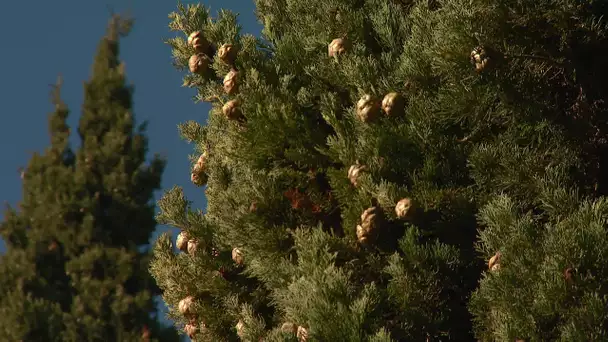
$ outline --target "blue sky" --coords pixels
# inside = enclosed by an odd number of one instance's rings
[[[50,84],[54,84],[60,73],[63,79],[63,99],[72,110],[68,123],[75,130],[79,118],[83,95],[83,82],[88,79],[93,58],[99,40],[105,31],[111,7],[116,14],[128,11],[136,19],[133,31],[121,44],[121,58],[125,63],[128,80],[135,85],[134,111],[137,122],[149,121],[150,154],[159,152],[169,160],[162,182],[164,190],[176,185],[182,186],[187,196],[196,208],[203,208],[205,204],[204,192],[190,183],[188,154],[193,153],[193,147],[178,137],[177,124],[190,120],[206,121],[210,106],[205,103],[193,104],[194,89],[182,88],[181,74],[172,67],[170,49],[162,40],[177,34],[168,30],[168,14],[176,9],[177,0],[113,0],[99,1],[61,0],[57,1],[1,1],[0,35],[3,47],[0,56],[0,102],[2,106],[0,126],[0,200],[14,205],[21,199],[21,182],[18,169],[26,165],[32,153],[43,150],[48,144],[47,115],[52,109],[49,99]],[[211,8],[213,17],[221,7],[238,13],[243,32],[259,36],[261,29],[255,18],[253,0],[204,0],[202,4]],[[152,240],[160,233],[171,228],[160,225]],[[185,3],[195,3],[200,1],[181,1]],[[0,243],[0,253],[5,249]]]

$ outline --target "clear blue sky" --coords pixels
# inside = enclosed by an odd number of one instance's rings
[[[177,34],[168,30],[168,14],[176,9],[177,0],[113,0],[99,1],[61,0],[56,1],[0,1],[0,35],[2,42],[0,57],[0,103],[2,107],[0,115],[0,200],[14,205],[21,199],[21,182],[18,169],[26,165],[32,153],[43,150],[48,144],[47,115],[52,109],[49,99],[50,84],[54,84],[59,74],[63,77],[63,99],[72,111],[68,122],[74,132],[79,118],[83,95],[83,82],[88,79],[96,47],[106,28],[110,7],[117,13],[128,11],[136,19],[134,29],[121,43],[121,58],[125,62],[128,80],[135,85],[134,111],[137,122],[149,120],[150,156],[157,151],[169,159],[162,183],[164,190],[176,185],[182,186],[187,196],[197,209],[206,206],[203,190],[190,184],[188,155],[193,153],[193,147],[178,137],[177,124],[190,120],[206,121],[210,106],[205,103],[193,104],[194,89],[182,88],[181,74],[172,67],[170,49],[162,40]],[[255,18],[253,0],[203,0],[202,4],[211,8],[213,17],[221,7],[238,13],[243,32],[259,36],[261,29]],[[160,233],[171,228],[160,225],[152,240]],[[0,242],[0,254],[5,246]],[[200,1],[181,1],[185,3],[195,3]],[[4,211],[0,210],[0,221]]]

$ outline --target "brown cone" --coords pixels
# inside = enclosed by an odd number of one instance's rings
[[[372,96],[366,93],[357,103],[357,115],[361,121],[366,123],[370,123],[376,120],[380,117],[381,111],[381,107],[379,101]]]
[[[500,269],[500,263],[501,255],[503,255],[499,252],[495,252],[497,253],[492,257],[490,259],[488,263],[488,266],[491,271],[496,271]]]
[[[395,212],[398,218],[403,219],[407,219],[411,218],[413,211],[413,203],[411,199],[407,198],[403,198],[396,204],[395,208]]]
[[[224,105],[222,109],[223,114],[230,120],[238,120],[242,118],[242,112],[240,108],[240,104],[239,100],[234,99],[229,101],[225,104]]]
[[[217,54],[219,59],[224,63],[230,65],[234,65],[234,64],[238,51],[237,47],[232,44],[223,44],[219,49]]]
[[[237,71],[233,69],[224,77],[223,83],[223,87],[226,94],[231,95],[236,94],[234,93],[238,92],[239,87],[238,80],[240,73]]]
[[[192,307],[194,300],[195,299],[191,296],[187,296],[179,302],[178,307],[179,310],[182,315],[187,316],[191,314],[192,314]]]
[[[194,48],[195,51],[201,53],[206,53],[209,47],[209,43],[208,42],[205,38],[200,31],[195,31],[190,34],[188,38],[188,45],[189,45]]]
[[[357,237],[360,243],[367,243],[377,235],[379,227],[381,223],[381,211],[379,207],[374,206],[367,209],[362,213],[361,218],[361,224],[358,225],[356,231]]]
[[[211,62],[208,57],[203,54],[199,53],[191,56],[188,63],[190,72],[195,74],[204,75],[208,69],[208,65],[209,66]]]
[[[180,250],[184,252],[187,252],[188,244],[188,236],[187,232],[183,231],[179,233],[176,240],[176,247]]]
[[[349,179],[354,186],[358,186],[358,180],[362,172],[366,170],[368,168],[364,165],[355,164],[350,167],[347,174]]]
[[[405,110],[405,100],[401,94],[395,92],[391,92],[384,97],[382,101],[382,108],[385,113],[389,116],[394,117],[403,115]]]
[[[240,266],[241,265],[243,265],[244,260],[242,251],[238,248],[234,248],[232,251],[232,258],[235,263]]]
[[[332,40],[328,46],[328,53],[329,57],[336,57],[345,53],[350,44],[349,44],[347,40],[343,38],[337,38],[333,40]]]

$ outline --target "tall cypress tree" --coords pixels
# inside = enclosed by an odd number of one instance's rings
[[[119,60],[119,37],[128,34],[132,22],[116,16],[111,19],[106,36],[101,39],[94,61],[91,78],[85,85],[84,103],[78,131],[82,144],[75,153],[69,145],[70,130],[66,123],[68,109],[60,97],[60,84],[53,89],[52,100],[55,110],[49,115],[49,129],[51,144],[43,153],[34,155],[23,173],[23,198],[17,209],[8,208],[0,231],[7,244],[7,252],[0,260],[0,336],[7,341],[114,341],[171,340],[177,337],[173,329],[166,329],[159,324],[154,298],[159,291],[148,272],[149,253],[146,246],[155,227],[153,194],[159,187],[165,162],[157,156],[146,164],[147,144],[144,124],[136,128],[132,108],[132,88],[127,86],[123,66]]]
[[[222,10],[215,19],[204,6],[179,6],[169,26],[181,35],[169,41],[177,68],[189,70],[183,83],[197,90],[197,99],[212,103],[208,123],[189,122],[180,126],[183,137],[197,145],[191,178],[196,185],[205,186],[209,206],[203,211],[193,210],[179,187],[168,191],[160,202],[160,220],[183,230],[174,244],[185,253],[175,253],[168,235],[157,242],[152,270],[176,319],[188,334],[201,341],[526,341],[608,341],[608,269],[604,260],[608,252],[608,162],[608,34],[606,1],[561,0],[460,0],[436,1],[364,0],[256,0],[257,14],[264,26],[262,39],[240,34],[235,14]]]

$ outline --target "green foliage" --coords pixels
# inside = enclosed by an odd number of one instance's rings
[[[507,1],[256,0],[256,14],[263,26],[263,40],[241,34],[234,15],[222,10],[216,19],[201,5],[180,6],[171,16],[171,29],[184,34],[169,40],[177,69],[184,70],[193,51],[185,37],[199,30],[215,48],[229,42],[241,49],[233,66],[222,63],[213,48],[207,52],[214,62],[206,75],[185,74],[183,84],[197,89],[197,99],[212,103],[207,125],[191,122],[179,126],[181,135],[205,155],[207,209],[194,212],[179,189],[170,190],[161,201],[161,220],[182,229],[201,247],[194,253],[175,253],[167,236],[157,243],[152,271],[178,324],[196,324],[200,329],[194,338],[206,341],[260,340],[297,341],[297,332],[281,330],[283,323],[293,323],[313,341],[381,341],[558,340],[603,340],[606,331],[603,239],[606,234],[603,196],[608,195],[608,132],[605,118],[608,113],[608,38],[604,19],[608,6],[600,2],[515,0]],[[364,94],[380,100],[389,92],[399,92],[406,101],[403,116],[382,115],[376,122],[366,123],[357,116],[357,103]],[[377,206],[377,236],[367,244],[357,241],[357,225],[364,225],[363,211]],[[221,82],[231,66],[240,72],[238,94],[225,95]],[[222,105],[236,98],[246,120],[232,121],[222,113]],[[404,197],[416,204],[406,219],[398,217],[394,205]],[[347,39],[346,52],[338,56],[328,55],[328,46],[335,37]],[[178,311],[178,303],[187,296],[194,296],[193,314]],[[499,251],[501,256],[498,271],[485,271],[484,263]],[[348,176],[351,165],[366,165],[355,186]],[[234,247],[243,253],[243,265],[230,257]],[[563,279],[568,267],[574,276]]]
[[[83,110],[78,131],[82,145],[75,153],[68,144],[70,130],[66,123],[68,111],[60,96],[60,83],[53,89],[52,98],[55,109],[49,116],[50,145],[44,153],[34,155],[23,174],[23,198],[17,209],[8,208],[4,220],[0,225],[0,232],[7,245],[7,252],[1,258],[2,278],[0,282],[0,336],[9,341],[140,341],[146,329],[150,332],[149,340],[177,341],[176,331],[161,326],[156,317],[156,308],[153,299],[159,291],[148,272],[149,252],[140,249],[147,244],[155,228],[153,194],[159,187],[165,162],[157,156],[146,166],[147,141],[143,125],[135,130],[131,104],[132,89],[127,87],[123,67],[118,58],[118,36],[127,34],[131,26],[131,21],[112,17],[107,35],[100,41],[90,80],[86,83]]]
[[[535,341],[546,340],[572,341],[577,340],[605,340],[608,335],[602,327],[608,318],[606,311],[606,266],[602,260],[607,251],[605,226],[608,212],[608,206],[604,198],[594,201],[584,200],[574,208],[572,213],[563,218],[549,217],[550,223],[543,224],[543,220],[528,214],[520,213],[508,197],[500,197],[483,209],[480,216],[486,228],[482,234],[481,250],[486,256],[496,250],[502,251],[501,270],[484,278],[471,303],[472,310],[477,313],[477,325],[480,338],[484,340],[492,338],[503,340],[518,338]],[[565,280],[569,269],[572,279]]]

